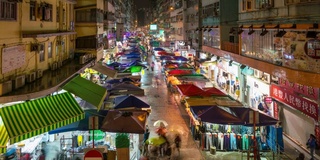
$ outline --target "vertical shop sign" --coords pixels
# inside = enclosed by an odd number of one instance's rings
[[[117,23],[116,28],[116,37],[117,41],[123,41],[123,37],[124,25],[123,23]]]
[[[279,78],[279,84],[282,88],[283,87],[290,89],[295,92],[300,93],[306,96],[315,100],[318,100],[319,98],[319,88],[315,88],[310,86],[306,86],[296,83],[292,83],[286,80],[282,79]]]
[[[286,91],[281,88],[280,87],[275,85],[271,85],[271,96],[279,101],[291,106],[292,107],[300,111],[318,121],[318,104],[302,97],[298,96],[291,92]]]
[[[279,119],[279,108],[278,103],[273,103],[274,107],[274,118]]]

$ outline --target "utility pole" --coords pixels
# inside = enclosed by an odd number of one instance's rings
[[[203,16],[202,11],[203,13],[202,9],[203,11],[202,4],[202,0],[198,0],[198,27],[199,29],[198,34],[199,32],[198,37],[198,48],[196,54],[197,52],[197,57],[198,59],[200,55],[199,51],[203,50],[202,49],[202,38],[203,40],[202,29],[201,31],[202,27],[202,14]]]

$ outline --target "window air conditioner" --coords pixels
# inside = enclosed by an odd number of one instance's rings
[[[85,64],[87,59],[87,56],[85,55],[81,56],[80,57],[79,63],[81,64]]]
[[[5,81],[7,82],[0,83],[0,96],[4,95],[12,91],[12,81],[11,80],[9,81]]]
[[[30,83],[36,80],[36,72],[31,72],[31,73],[27,75],[26,80],[29,84]]]
[[[13,89],[17,89],[25,85],[25,79],[26,81],[25,76],[26,75],[22,75],[15,77],[13,85],[14,83],[14,85]]]
[[[263,74],[264,73],[258,70],[254,70],[254,77],[258,78],[262,78]]]
[[[37,73],[36,76],[37,79],[42,77],[43,75],[43,70],[39,69],[38,69],[36,73]]]

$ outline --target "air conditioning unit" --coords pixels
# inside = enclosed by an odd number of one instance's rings
[[[25,75],[22,75],[15,77],[13,84],[13,89],[17,89],[24,86],[25,84],[25,79],[26,81]]]
[[[36,71],[36,77],[37,79],[42,77],[43,75],[43,70],[39,69]]]
[[[254,70],[254,77],[258,78],[262,78],[263,74],[263,72],[258,70]]]
[[[32,72],[26,76],[26,80],[29,84],[30,83],[36,80],[36,72]]]
[[[87,56],[85,55],[81,56],[80,57],[79,63],[81,64],[85,64],[87,60]]]
[[[7,82],[0,83],[0,96],[4,95],[11,92],[12,90],[12,81],[11,80],[9,81],[5,81]]]
[[[51,69],[52,71],[57,69],[58,67],[57,66],[57,62],[53,62],[51,65]]]

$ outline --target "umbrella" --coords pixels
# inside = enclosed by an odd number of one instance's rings
[[[109,79],[111,80],[107,80],[106,83],[113,84],[122,82],[121,81],[121,79]]]
[[[164,49],[160,48],[155,48],[152,50],[157,51],[166,51]]]
[[[161,57],[160,55],[160,60],[173,60],[175,59],[171,56],[162,55]]]
[[[179,125],[174,124],[172,125],[171,125],[167,127],[168,129],[167,128],[168,133],[170,133],[182,135],[186,133],[186,131],[183,127]]]
[[[119,96],[114,99],[114,105],[115,103],[114,109],[119,109],[130,108],[134,107],[135,108],[150,108],[150,105],[149,105],[143,101],[136,97],[131,95],[127,96]]]
[[[164,144],[166,141],[166,139],[165,138],[161,136],[156,136],[158,137],[152,137],[146,140],[146,144],[148,144],[152,145],[157,146]]]
[[[167,55],[168,56],[172,56],[168,54],[170,53],[168,53],[165,51],[160,51],[156,53],[161,56],[163,56]]]
[[[168,123],[164,120],[159,120],[155,121],[153,125],[156,127],[164,127],[168,126]]]
[[[182,56],[174,56],[174,59],[178,61],[188,61],[188,59]]]
[[[120,82],[136,82],[132,79],[127,77],[125,77],[121,79],[120,78]]]
[[[147,111],[124,111],[114,110],[110,110],[104,120],[101,127],[101,130],[108,132],[115,132],[128,133],[132,133],[143,134],[145,131],[146,122],[147,116],[148,115]]]

